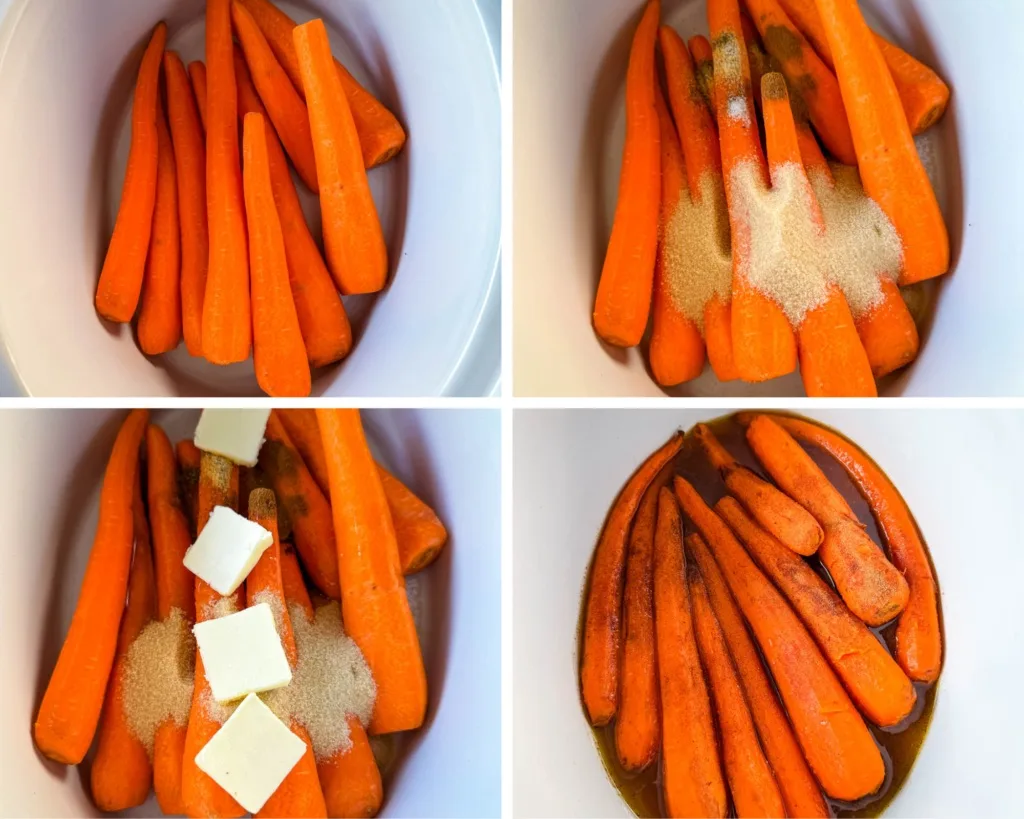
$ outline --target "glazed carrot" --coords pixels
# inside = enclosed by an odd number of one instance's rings
[[[933,682],[938,677],[942,662],[942,640],[938,609],[938,593],[927,552],[907,504],[893,484],[863,450],[833,431],[812,422],[785,416],[773,416],[774,420],[798,440],[817,446],[840,462],[869,503],[896,567],[906,578],[909,585],[909,600],[898,622],[896,632],[896,659],[911,679],[923,682]]]
[[[802,623],[770,581],[762,574],[722,520],[712,511],[689,483],[677,476],[675,480],[676,494],[685,513],[702,535],[720,568],[764,655],[805,756],[822,787],[831,798],[854,801],[877,791],[884,781],[885,764],[871,734],[846,692]]]
[[[593,321],[596,332],[607,343],[622,347],[633,347],[639,344],[647,326],[653,293],[658,241],[659,212],[661,201],[661,167],[660,128],[656,105],[657,78],[655,52],[660,16],[660,0],[649,0],[633,40],[626,80],[626,135],[615,217],[595,302]]]
[[[621,490],[607,518],[594,554],[591,568],[584,626],[581,678],[582,698],[592,725],[599,726],[608,724],[618,710],[619,680],[619,659],[621,648],[621,615],[628,534],[642,497],[650,483],[677,455],[682,445],[682,437],[676,434],[643,463]]]
[[[196,99],[197,110],[201,121],[202,126],[205,133],[207,118],[207,73],[205,63],[201,61],[194,61],[188,65],[188,70],[192,84],[194,95]]]
[[[100,276],[95,298],[96,311],[104,318],[117,323],[128,323],[136,312],[142,288],[156,199],[158,172],[158,143],[157,112],[159,105],[159,80],[162,57],[167,35],[167,25],[161,22],[155,28],[142,60],[133,99],[131,146],[118,215]]]
[[[281,566],[281,549],[277,523],[277,504],[273,489],[255,489],[250,493],[248,507],[248,518],[273,534],[273,544],[262,554],[245,580],[246,605],[250,607],[266,601],[275,612],[278,633],[290,665],[294,667],[298,658],[294,635],[287,609]]]
[[[244,127],[244,187],[250,251],[254,362],[257,380],[261,388],[271,397],[306,397],[311,392],[311,373],[288,277],[288,265],[282,228],[274,198],[270,172],[265,119],[259,114],[247,114]]]
[[[198,505],[198,495],[201,453],[191,439],[185,439],[176,443],[175,452],[179,470],[179,487],[184,508],[187,513],[191,536],[195,538],[197,527]]]
[[[754,723],[721,629],[713,611],[707,590],[699,572],[692,563],[687,563],[686,575],[696,638],[703,667],[707,676],[716,713],[722,748],[723,763],[734,809],[739,817],[778,817],[786,815],[782,796],[771,769],[760,746]]]
[[[208,0],[206,7],[207,123],[207,191],[210,246],[210,260],[203,308],[202,337],[204,356],[214,364],[223,365],[244,361],[249,357],[252,345],[252,324],[249,279],[248,241],[240,155],[231,20],[231,0]]]
[[[311,191],[318,190],[316,162],[308,112],[305,104],[282,67],[253,17],[237,0],[232,1],[233,25],[259,96],[278,135],[299,176]]]
[[[869,626],[878,626],[894,618],[905,608],[909,593],[907,582],[866,533],[841,494],[835,489],[811,458],[787,432],[768,416],[756,416],[747,428],[747,438],[756,455],[778,486],[811,513],[823,527],[825,537],[818,551],[823,564],[829,572],[841,596],[851,611]]]
[[[785,814],[792,817],[827,817],[831,815],[822,796],[820,788],[806,761],[759,654],[736,603],[714,558],[700,535],[692,534],[686,538],[687,551],[699,568],[715,614],[724,635],[742,685],[766,756],[774,772],[786,809]]]
[[[327,33],[322,20],[315,20],[295,29],[294,38],[302,74],[312,131],[319,183],[325,246],[329,266],[341,291],[348,295],[378,292],[386,286],[388,271],[388,254],[379,218],[369,185],[351,109],[333,62]]]
[[[711,704],[700,662],[685,574],[686,570],[679,510],[669,488],[660,488],[658,499],[658,510],[654,544],[654,602],[662,729],[661,773],[664,801],[669,817],[725,817],[727,808],[727,794],[717,745]]]
[[[948,232],[932,186],[918,153],[894,82],[877,43],[863,18],[855,0],[818,0],[817,4],[828,38],[853,134],[859,168],[865,191],[876,201],[892,222],[903,241],[904,263],[900,283],[906,285],[943,275],[949,270],[950,256]]]
[[[352,332],[344,306],[321,253],[309,229],[284,151],[269,121],[265,119],[266,138],[272,188],[284,238],[292,294],[310,366],[322,367],[346,357],[352,348]],[[253,84],[240,49],[235,49],[235,64],[240,117],[253,113],[267,115]]]
[[[695,427],[694,433],[706,452],[713,466],[718,469],[729,491],[740,500],[758,522],[790,549],[799,554],[807,556],[815,554],[823,539],[823,532],[815,519],[802,507],[775,487],[736,461],[725,449],[707,425],[699,424]]]
[[[161,428],[151,424],[146,431],[147,482],[148,504],[156,568],[158,617],[162,620],[167,618],[176,607],[190,620],[194,613],[194,584],[192,575],[182,562],[185,552],[192,543],[187,521],[181,505],[174,452],[167,436]]]
[[[127,590],[134,538],[133,529],[132,500],[140,445],[148,423],[148,411],[135,409],[129,414],[117,435],[104,475],[97,528],[73,618],[45,692],[34,726],[34,737],[37,748],[47,757],[63,764],[78,764],[86,755],[95,733],[116,651],[119,628]]]
[[[687,41],[688,48],[695,64],[695,71],[700,91],[708,108],[712,111],[716,110],[714,99],[714,74],[713,51],[710,43],[707,38],[702,35],[696,35]]]
[[[357,82],[342,64],[335,59],[335,66],[351,108],[359,138],[366,168],[376,167],[389,161],[400,153],[406,141],[406,134],[395,116],[371,94]],[[303,81],[298,57],[292,37],[296,23],[269,0],[238,0],[251,14],[263,32],[298,92],[304,94]]]

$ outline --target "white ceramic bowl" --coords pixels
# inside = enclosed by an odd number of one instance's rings
[[[0,247],[0,359],[7,357],[15,389],[39,396],[259,395],[251,363],[221,369],[189,357],[184,348],[150,362],[137,348],[130,327],[108,325],[97,317],[92,300],[119,201],[130,136],[131,95],[140,56],[153,26],[162,18],[170,24],[170,46],[188,60],[204,58],[204,0],[0,0]],[[401,118],[411,137],[400,159],[370,174],[391,257],[392,285],[378,298],[347,299],[358,338],[348,361],[317,375],[314,394],[362,396],[481,395],[493,392],[500,374],[500,291],[497,274],[500,243],[500,87],[497,52],[500,39],[500,0],[283,0],[279,6],[299,21],[324,16],[337,55]],[[305,200],[318,233],[319,207],[311,194]]]
[[[500,422],[498,412],[449,410],[424,411],[365,411],[365,426],[379,457],[432,504],[448,527],[451,539],[438,563],[409,582],[410,596],[419,617],[430,691],[428,718],[385,786],[384,816],[453,817],[497,816],[500,812]],[[84,792],[79,770],[50,763],[34,751],[30,727],[71,617],[94,532],[102,472],[124,411],[101,410],[0,410],[0,452],[4,452],[5,468],[0,475],[0,505],[7,545],[0,589],[0,620],[3,624],[5,668],[0,709],[0,817],[77,817],[98,815]],[[176,440],[191,434],[198,416],[195,411],[159,411],[153,417]],[[153,800],[134,815],[160,815]]]
[[[1019,813],[1019,772],[1024,769],[1024,715],[1018,706],[1020,673],[1024,672],[1024,646],[1019,637],[1024,605],[1019,586],[1024,564],[1019,543],[1024,524],[1020,501],[1019,463],[1024,457],[1024,413],[992,411],[819,411],[807,413],[853,438],[880,464],[905,497],[928,543],[940,583],[945,631],[945,659],[932,721],[911,774],[885,815],[903,817],[997,816]],[[728,410],[644,410],[516,411],[514,426],[513,678],[514,816],[606,817],[631,815],[604,771],[578,693],[577,628],[584,577],[604,518],[626,478],[675,430],[728,413]]]
[[[638,351],[611,350],[600,343],[591,327],[592,308],[614,211],[624,132],[624,84],[630,44],[643,4],[642,0],[517,0],[514,6],[514,388],[517,395],[581,396],[662,396]],[[1017,363],[1024,348],[1024,326],[1015,312],[1024,295],[1017,220],[1021,167],[1016,135],[1024,125],[1024,105],[1006,96],[1003,77],[1021,78],[1021,70],[1005,64],[1003,55],[1015,53],[1024,31],[1024,4],[1010,0],[969,3],[962,0],[860,0],[873,23],[937,70],[953,87],[953,102],[945,119],[928,137],[953,248],[953,274],[942,279],[934,318],[923,334],[921,355],[913,367],[884,387],[889,395],[1024,395],[1024,368]],[[708,370],[702,378],[672,393],[682,395],[804,395],[797,376],[762,385],[720,384]],[[686,36],[707,32],[705,0],[663,0],[663,19]]]

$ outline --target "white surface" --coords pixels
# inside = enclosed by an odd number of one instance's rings
[[[429,688],[427,723],[406,742],[405,754],[385,782],[384,817],[493,817],[500,814],[500,414],[489,410],[369,411],[362,416],[377,458],[437,511],[451,537],[435,565],[406,583],[420,632]],[[0,517],[4,522],[4,570],[0,575],[0,617],[4,638],[4,670],[0,700],[0,817],[81,817],[98,815],[86,796],[79,770],[50,763],[36,754],[29,729],[70,620],[95,528],[102,473],[124,411],[99,410],[0,410]],[[157,412],[154,417],[174,441],[192,436],[199,412],[182,410]],[[134,815],[158,816],[154,800]]]
[[[591,314],[614,207],[624,129],[624,85],[629,45],[644,3],[640,0],[518,0],[514,4],[514,390],[517,395],[586,396],[658,396],[663,394],[647,373],[640,352],[606,349],[591,330]],[[1006,83],[991,78],[1021,79],[1021,68],[1003,57],[1017,52],[1024,33],[1024,4],[1013,0],[862,0],[862,5],[903,45],[934,67],[954,87],[951,109],[930,138],[953,248],[953,273],[942,281],[933,325],[924,334],[921,354],[914,367],[887,387],[888,395],[1024,396],[1024,326],[1016,309],[1024,299],[1018,205],[1024,174],[1016,135],[1024,128],[1024,98],[1005,94]],[[683,395],[803,395],[798,376],[761,386],[721,385],[709,373],[676,393]],[[707,31],[704,0],[663,0],[663,18],[685,36]]]
[[[254,694],[250,694],[239,706],[196,756],[196,764],[248,811],[254,813],[259,811],[302,757],[306,749],[305,743],[298,737]]]
[[[249,409],[205,409],[201,414],[195,432],[194,443],[198,449],[218,454],[238,464],[253,466],[257,463],[259,452],[263,444],[266,427],[270,412],[269,408],[251,408]]]
[[[823,411],[806,413],[846,433],[876,459],[905,497],[930,547],[941,590],[946,653],[933,720],[910,777],[885,814],[897,817],[1007,816],[1019,812],[1018,773],[1024,769],[1024,713],[1019,707],[1019,682],[1024,670],[1024,600],[1019,588],[1024,565],[1020,540],[1024,528],[1019,471],[1024,455],[1024,411]],[[513,811],[515,816],[605,817],[630,815],[602,768],[579,698],[576,636],[582,590],[590,557],[610,505],[632,471],[675,430],[727,413],[723,410],[516,411],[514,424],[513,719]]]
[[[138,59],[152,26],[164,16],[171,26],[170,46],[188,60],[203,57],[203,0],[0,0],[0,171],[0,355],[10,367],[11,382],[0,394],[23,392],[38,396],[259,395],[251,363],[221,369],[190,358],[184,348],[152,362],[139,353],[130,329],[101,323],[92,306],[93,295],[118,204],[128,146],[130,98]],[[348,299],[357,345],[347,362],[316,374],[314,395],[489,395],[500,378],[500,290],[497,271],[500,248],[500,94],[495,52],[500,33],[499,0],[283,0],[280,6],[301,21],[323,13],[337,54],[406,124],[410,140],[400,159],[370,174],[391,257],[392,284],[378,299]],[[315,231],[320,229],[315,198],[306,195]]]
[[[243,517],[230,508],[218,506],[214,508],[206,525],[196,540],[185,553],[183,563],[187,569],[205,581],[222,596],[232,595],[244,581],[261,556],[273,543],[273,535],[263,527]]]

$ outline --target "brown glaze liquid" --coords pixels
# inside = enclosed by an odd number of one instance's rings
[[[885,729],[867,723],[880,747],[886,763],[886,779],[879,792],[856,803],[827,800],[835,817],[876,817],[882,814],[908,777],[924,740],[933,713],[937,683],[927,685],[916,683],[917,701],[912,714],[900,725]],[[659,765],[655,764],[641,773],[631,773],[621,768],[615,751],[614,720],[609,726],[593,729],[595,742],[608,775],[627,804],[638,817],[659,817],[665,815],[661,794]],[[699,442],[688,434],[676,463],[676,473],[689,480],[711,507],[727,492],[719,476],[709,463]],[[841,465],[824,452],[810,446],[804,447],[845,499],[876,544],[883,544],[867,501],[861,496]],[[707,422],[722,443],[738,461],[764,477],[768,478],[747,443],[744,429],[732,415]],[[896,621],[871,630],[894,652]],[[827,572],[815,557],[808,561],[829,584],[833,585]],[[586,587],[583,593],[577,645],[581,646],[584,605],[587,593]],[[686,534],[694,530],[687,520]]]

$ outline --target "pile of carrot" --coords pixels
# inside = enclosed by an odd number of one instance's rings
[[[388,253],[367,172],[395,158],[405,146],[406,133],[395,116],[334,59],[322,19],[298,25],[268,0],[206,0],[206,61],[185,66],[176,52],[165,49],[169,31],[164,23],[157,24],[142,59],[134,94],[130,153],[117,219],[94,296],[99,316],[114,323],[136,322],[137,343],[147,357],[170,353],[184,340],[189,353],[219,366],[242,362],[253,356],[259,387],[271,396],[304,397],[311,391],[311,371],[345,359],[353,347],[352,331],[341,296],[378,293],[388,284]],[[292,168],[303,185],[320,197],[324,253],[305,219]]]
[[[151,755],[131,730],[123,703],[124,667],[131,644],[148,623],[182,611],[188,624],[213,616],[218,594],[183,566],[184,554],[216,505],[231,506],[273,533],[274,541],[230,602],[236,611],[266,592],[313,618],[311,593],[340,600],[345,632],[359,647],[375,680],[377,696],[368,729],[353,714],[347,717],[353,746],[317,762],[310,749],[267,803],[260,816],[350,817],[376,815],[383,801],[382,779],[368,737],[418,729],[426,716],[427,683],[417,634],[406,594],[405,577],[431,566],[447,541],[446,528],[429,505],[372,459],[358,410],[273,410],[259,465],[248,470],[182,441],[175,447],[144,410],[132,410],[119,429],[104,475],[96,534],[73,619],[35,718],[33,733],[38,751],[55,762],[78,766],[96,748],[88,781],[94,803],[100,810],[117,812],[144,804],[153,789],[164,814],[202,817],[243,815],[236,802],[194,764],[195,755],[221,726],[201,704],[208,687],[197,651],[192,708],[185,726],[168,719],[158,727]],[[298,657],[286,606],[280,633],[290,663]],[[278,522],[287,511],[294,543],[288,543]],[[293,720],[291,729],[309,745],[307,727]],[[239,486],[256,486],[246,498],[239,498]]]
[[[857,167],[864,191],[890,221],[903,247],[898,286],[907,286],[944,275],[950,267],[949,237],[936,197],[913,138],[939,122],[949,105],[950,89],[934,71],[869,28],[854,0],[706,0],[711,41],[700,35],[684,42],[674,30],[660,23],[661,0],[648,0],[634,35],[626,78],[626,134],[616,211],[595,300],[592,325],[606,344],[630,349],[645,343],[651,375],[662,387],[673,387],[700,377],[708,360],[720,381],[762,382],[800,370],[808,396],[877,396],[876,380],[912,363],[919,351],[918,331],[896,282],[879,270],[882,300],[855,319],[838,289],[794,327],[774,296],[752,287],[746,275],[757,236],[731,180],[736,169],[752,165],[767,186],[778,183],[778,171],[791,165],[831,176],[828,161]],[[702,325],[669,298],[665,281],[666,224],[680,199],[700,205],[702,179],[725,193],[730,226],[733,273],[731,299],[703,294]]]
[[[888,764],[869,726],[899,732],[918,719],[920,701],[939,677],[943,659],[937,584],[923,540],[900,493],[863,450],[839,434],[812,421],[787,415],[743,413],[736,417],[764,473],[740,463],[706,424],[672,440],[649,457],[623,487],[609,514],[594,553],[584,605],[580,675],[581,699],[590,724],[610,730],[618,767],[630,776],[659,765],[660,805],[667,816],[831,816],[831,807],[862,805],[881,797]],[[847,502],[802,445],[825,451],[842,465],[869,506],[889,553],[873,541]],[[711,503],[679,472],[716,475]],[[872,630],[895,621],[894,651]]]

